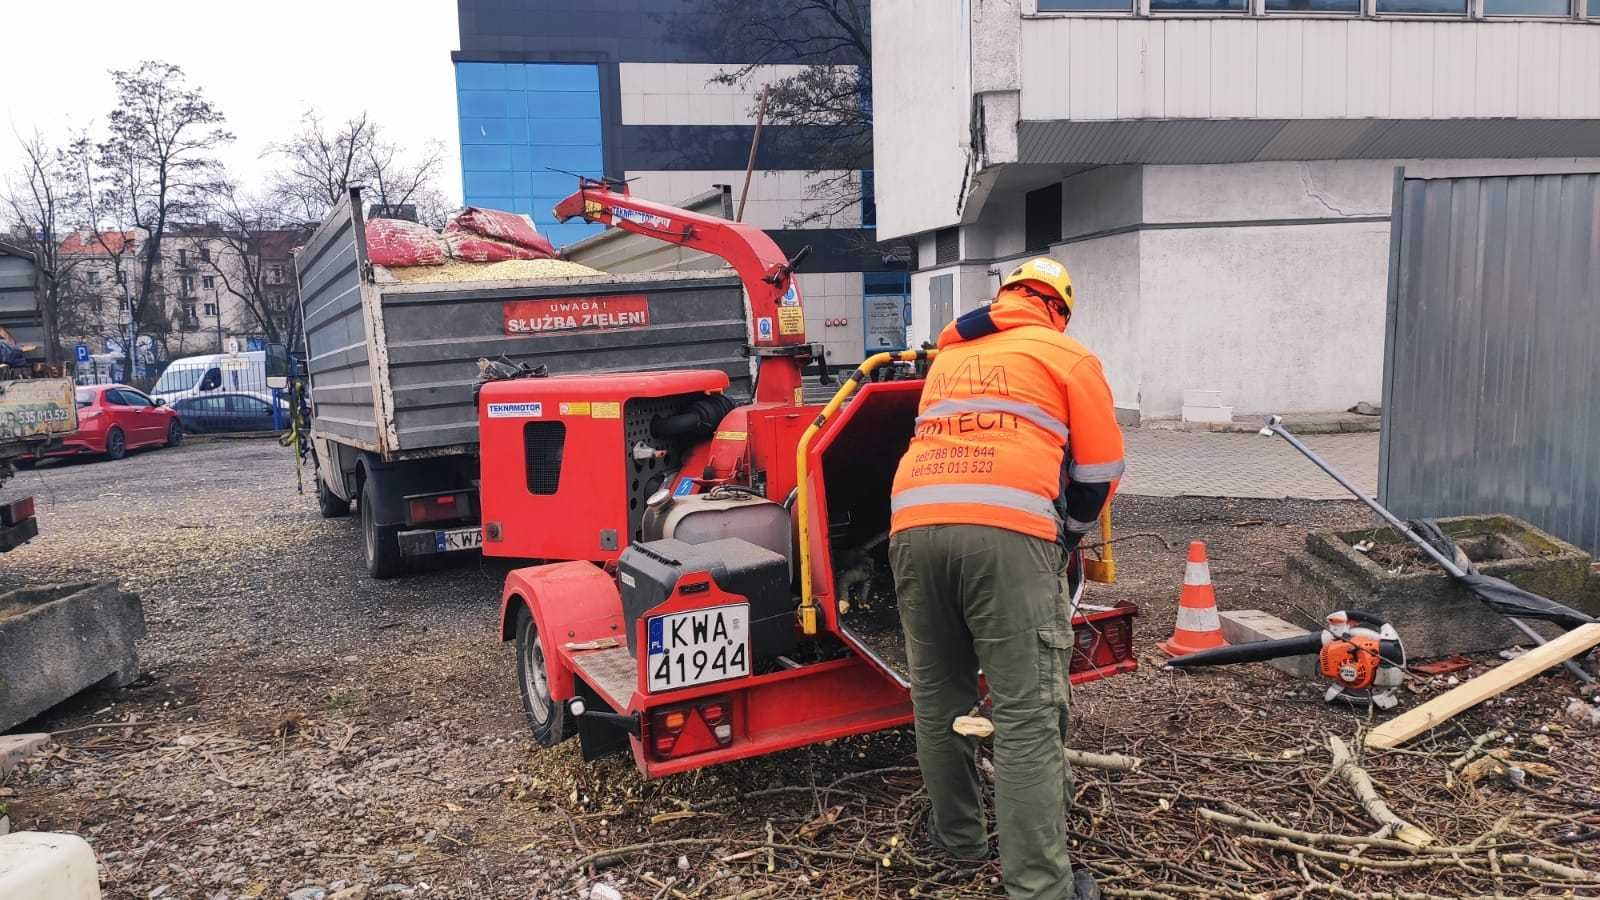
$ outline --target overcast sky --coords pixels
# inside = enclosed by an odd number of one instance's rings
[[[442,141],[448,155],[441,186],[453,203],[461,198],[453,71],[449,55],[457,46],[456,4],[451,0],[277,0],[251,3],[184,0],[71,0],[67,2],[1,3],[0,30],[4,35],[0,69],[6,89],[0,93],[0,179],[19,165],[15,134],[29,135],[37,128],[56,140],[72,129],[103,124],[114,97],[108,69],[133,68],[145,58],[178,64],[224,113],[237,139],[221,156],[228,166],[254,185],[274,165],[260,151],[292,130],[305,109],[314,105],[328,122],[366,111],[402,147],[420,147],[432,138]]]

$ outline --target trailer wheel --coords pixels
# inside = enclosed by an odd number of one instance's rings
[[[572,735],[567,723],[565,706],[551,699],[547,666],[536,624],[527,609],[520,610],[516,631],[518,681],[524,711],[534,737],[541,746],[553,747]]]
[[[317,483],[317,497],[320,514],[324,518],[336,518],[348,516],[351,510],[351,501],[341,499],[328,488],[318,476]]]
[[[359,505],[362,525],[364,558],[370,575],[376,579],[388,579],[400,575],[404,569],[404,558],[401,554],[397,536],[400,527],[391,525],[379,525],[376,520],[376,504],[373,483],[369,480],[363,482]]]

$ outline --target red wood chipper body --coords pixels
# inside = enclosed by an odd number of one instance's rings
[[[656,776],[906,724],[911,718],[903,645],[887,559],[890,484],[912,433],[928,351],[883,354],[864,363],[826,407],[801,403],[799,371],[815,351],[804,343],[802,304],[789,260],[757,229],[641,201],[601,184],[587,183],[556,210],[712,251],[733,263],[745,282],[752,309],[751,352],[759,361],[755,400],[741,404],[724,396],[729,380],[723,372],[693,371],[516,378],[484,384],[479,401],[485,555],[553,561],[511,571],[502,592],[501,638],[517,642],[520,689],[534,735],[547,746],[578,733],[586,756],[631,751],[641,771]],[[1133,669],[1131,607],[1094,609],[1078,605],[1074,684]],[[1075,601],[1083,594],[1082,562],[1075,556],[1069,569]]]

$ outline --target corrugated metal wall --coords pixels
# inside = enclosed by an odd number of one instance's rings
[[[1380,496],[1400,516],[1508,512],[1592,552],[1600,553],[1600,174],[1397,180],[1391,259]]]

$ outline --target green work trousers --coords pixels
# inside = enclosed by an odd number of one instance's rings
[[[953,719],[968,713],[979,699],[978,676],[981,668],[993,703],[996,825],[1004,884],[1011,900],[1070,900],[1074,895],[1064,828],[1071,779],[1064,752],[1068,723],[1068,669],[1072,643],[1069,598],[1065,597],[1061,547],[1049,541],[992,526],[938,525],[907,529],[890,539],[890,557],[907,645],[918,761],[931,802],[930,838],[953,855],[978,859],[988,855],[985,819],[976,765],[976,739],[952,732]]]

